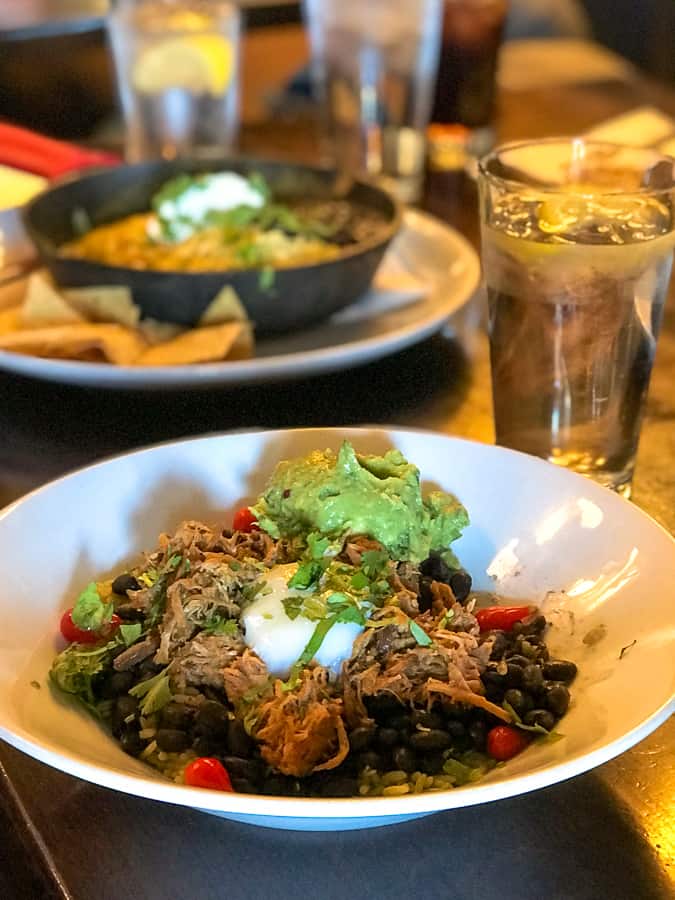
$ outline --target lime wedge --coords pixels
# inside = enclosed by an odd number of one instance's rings
[[[214,34],[199,34],[167,39],[146,48],[140,55],[133,69],[132,80],[135,88],[144,93],[157,94],[173,88],[182,88],[192,93],[222,94],[230,84],[234,69],[234,50],[231,42],[222,36]]]

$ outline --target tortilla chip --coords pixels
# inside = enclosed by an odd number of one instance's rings
[[[115,324],[85,324],[67,325],[46,328],[21,330],[0,336],[0,350],[6,350],[27,355],[50,358],[98,361],[102,360],[119,365],[129,365],[135,362],[145,349],[147,345],[136,332]]]
[[[251,355],[253,345],[251,328],[243,323],[232,322],[219,325],[196,328],[182,334],[174,339],[147,349],[135,363],[144,366],[168,366],[210,362],[228,359],[240,359]]]
[[[142,319],[138,325],[138,329],[141,334],[148,344],[152,346],[169,341],[186,331],[187,329],[179,325],[173,323],[160,321],[153,319]]]
[[[130,289],[125,286],[94,286],[88,287],[68,289],[63,291],[63,295],[68,304],[78,312],[87,321],[99,323],[115,323],[132,329],[137,327],[140,317],[140,309],[134,303]]]
[[[41,273],[34,273],[28,279],[21,315],[23,325],[28,328],[74,324],[85,322],[84,317],[71,307],[68,303],[52,284],[48,277]]]
[[[199,326],[209,326],[222,324],[228,322],[243,322],[248,321],[248,316],[235,290],[230,286],[224,286],[209,305],[199,320]]]
[[[22,326],[21,316],[22,310],[22,306],[15,306],[0,311],[0,335],[20,330]]]

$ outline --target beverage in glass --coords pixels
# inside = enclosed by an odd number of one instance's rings
[[[214,0],[118,0],[109,15],[108,25],[126,128],[126,154],[129,161],[182,156],[221,156],[233,147],[238,127],[238,79],[239,11],[232,3]]]
[[[312,70],[319,100],[323,108],[335,164],[344,171],[369,175],[379,179],[406,200],[416,199],[420,192],[426,153],[425,129],[428,123],[437,68],[440,31],[441,0],[409,0],[394,3],[383,0],[306,0],[304,4],[312,51]]]
[[[507,0],[444,0],[441,45],[437,78],[431,118],[434,123],[463,126],[461,131],[476,149],[488,150],[492,142],[492,124],[494,113],[497,61],[508,7]]]
[[[554,140],[504,146],[480,163],[481,218],[484,273],[488,296],[494,411],[497,443],[539,456],[592,477],[629,496],[647,391],[670,277],[675,237],[675,162],[654,152],[586,141]]]

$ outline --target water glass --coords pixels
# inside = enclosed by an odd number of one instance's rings
[[[305,0],[304,7],[312,51],[312,70],[317,94],[324,110],[334,161],[340,169],[350,174],[363,174],[376,178],[409,202],[420,195],[426,155],[425,129],[428,124],[437,70],[440,40],[441,0],[339,0]]]
[[[536,455],[586,475],[629,496],[646,396],[670,277],[675,237],[675,161],[654,152],[577,139],[554,140],[506,145],[482,160],[479,169],[484,276],[488,295],[494,411],[497,443]]]
[[[126,157],[132,162],[156,158],[170,159],[181,156],[222,156],[233,147],[238,127],[238,83],[240,18],[237,6],[220,0],[117,0],[108,17],[108,30],[114,58],[121,104],[126,126]]]

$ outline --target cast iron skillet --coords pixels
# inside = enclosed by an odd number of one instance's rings
[[[102,170],[55,185],[29,203],[25,210],[26,227],[56,283],[61,286],[128,285],[144,317],[193,326],[222,286],[231,285],[236,291],[259,333],[284,332],[309,325],[356,301],[367,290],[385,250],[401,224],[401,207],[387,192],[365,182],[353,181],[343,185],[335,172],[293,164],[241,159],[157,161]],[[314,264],[275,270],[273,286],[265,288],[257,269],[191,273],[138,270],[63,257],[57,248],[76,236],[74,211],[83,210],[93,226],[149,209],[151,197],[163,183],[178,173],[234,171],[244,175],[259,171],[267,179],[276,198],[306,197],[347,199],[382,214],[384,221],[382,228],[362,242],[344,247],[337,259]]]

